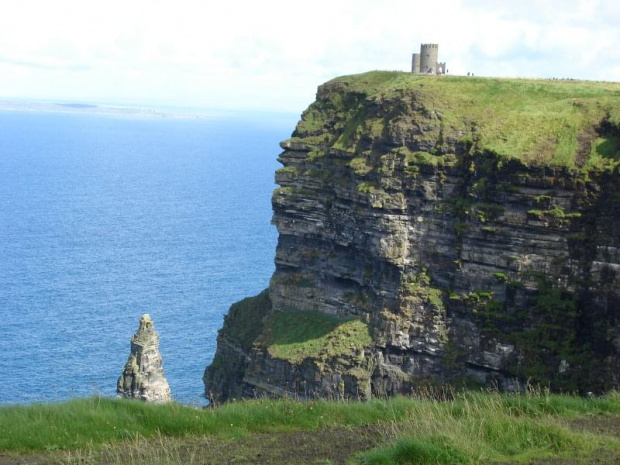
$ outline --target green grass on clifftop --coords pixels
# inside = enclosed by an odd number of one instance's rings
[[[351,141],[354,136],[362,133],[371,138],[380,139],[389,125],[399,119],[411,125],[415,133],[417,113],[427,119],[440,118],[441,135],[420,134],[414,137],[436,137],[438,146],[449,138],[472,143],[477,151],[491,151],[504,158],[517,158],[528,164],[563,166],[571,168],[586,166],[602,168],[620,159],[620,83],[578,81],[458,77],[454,76],[423,76],[406,73],[376,71],[363,74],[339,77],[323,85],[331,95],[328,101],[316,102],[307,110],[297,128],[299,141],[315,144],[332,139],[333,147],[353,151],[359,150]],[[390,101],[386,108],[388,112],[373,114],[373,108],[380,107]],[[399,100],[410,106],[407,110],[393,103]]]

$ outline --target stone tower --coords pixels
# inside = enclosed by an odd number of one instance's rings
[[[414,74],[419,74],[420,72],[420,54],[415,52],[412,56],[412,71],[410,71]]]
[[[131,352],[124,369],[117,382],[117,397],[141,399],[148,402],[161,403],[169,402],[172,400],[169,386],[164,374],[162,361],[159,351],[159,336],[154,330],[152,321],[148,313],[141,316],[138,330],[131,340]]]
[[[438,63],[438,44],[421,44],[420,53],[416,53],[412,54],[412,68],[411,72],[414,74],[446,74],[446,63]]]
[[[437,74],[438,52],[438,44],[421,44],[420,59],[420,74]]]

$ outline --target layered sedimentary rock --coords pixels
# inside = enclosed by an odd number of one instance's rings
[[[618,170],[618,88],[614,99],[592,103],[559,87],[549,88],[559,96],[551,103],[544,101],[550,117],[569,127],[552,105],[569,104],[597,123],[576,125],[572,158],[565,162],[537,157],[560,157],[565,141],[551,133],[534,133],[532,141],[524,142],[513,118],[531,132],[528,113],[518,108],[507,116],[483,118],[494,107],[482,108],[466,95],[426,91],[423,86],[437,82],[414,78],[400,88],[393,77],[370,77],[360,84],[358,78],[340,79],[320,86],[316,101],[304,114],[291,139],[283,143],[276,180],[281,187],[273,193],[274,222],[279,232],[275,271],[267,292],[233,306],[218,337],[217,354],[205,373],[206,388],[217,401],[258,395],[362,398],[408,392],[424,384],[472,383],[516,390],[525,382],[543,383],[555,389],[599,391],[620,387],[620,176]],[[295,321],[306,324],[314,314],[329,315],[333,323],[319,336],[330,347],[302,351],[313,345],[312,337],[286,337]],[[336,337],[347,343],[336,346],[329,335],[352,320],[366,326],[366,334],[347,330]],[[609,144],[604,160],[594,167],[592,160],[600,144]],[[523,156],[511,155],[506,147],[522,143]],[[290,322],[284,330],[280,321]]]
[[[159,335],[154,329],[152,320],[147,313],[141,316],[138,330],[131,340],[131,351],[127,362],[117,383],[117,397],[132,398],[155,403],[163,403],[172,401],[169,386],[164,373],[162,360],[159,350]]]

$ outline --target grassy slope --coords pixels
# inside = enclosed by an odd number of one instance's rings
[[[271,311],[271,303],[268,290],[265,290],[256,296],[247,298],[233,304],[225,318],[225,328],[227,332],[237,340],[245,351],[250,351],[263,329],[263,320]]]
[[[204,445],[212,443],[209,438],[228,441],[230,453],[234,453],[236,441],[242,446],[255,434],[272,433],[288,434],[337,428],[372,427],[385,446],[351,458],[352,463],[375,464],[410,463],[487,463],[491,461],[516,461],[542,457],[587,457],[595,451],[603,449],[620,452],[620,439],[605,435],[578,433],[566,426],[570,419],[587,416],[599,423],[610,418],[620,425],[620,396],[616,392],[599,399],[587,399],[541,393],[519,396],[483,393],[458,394],[453,400],[439,402],[431,399],[402,397],[364,402],[296,402],[288,400],[258,400],[229,404],[215,410],[202,411],[178,405],[151,405],[138,402],[96,398],[76,400],[61,404],[0,408],[0,451],[40,452],[60,449],[83,450],[79,453],[71,452],[73,457],[89,457],[97,464],[98,451],[105,443],[109,460],[110,447],[116,447],[119,462],[123,462],[122,454],[138,443],[138,437],[150,439],[152,447],[170,450],[193,439]],[[328,434],[322,438],[326,448],[324,453],[329,457],[331,446],[335,452],[343,438],[338,436],[331,445]],[[170,457],[163,453],[148,463],[170,463]],[[289,458],[295,463],[295,450]],[[199,455],[195,463],[202,463]],[[207,447],[203,454],[211,453]]]
[[[249,352],[254,346],[262,347],[268,351],[272,357],[287,360],[294,364],[302,363],[304,359],[311,357],[317,360],[324,360],[339,356],[353,355],[361,349],[370,345],[372,341],[367,324],[357,319],[344,319],[318,312],[301,311],[273,312],[267,289],[258,295],[233,304],[225,320],[225,329],[231,338],[237,340],[244,350]],[[216,368],[223,360],[215,359]]]
[[[609,164],[609,160],[620,159],[620,141],[617,134],[598,137],[595,130],[605,120],[620,133],[620,84],[595,82],[429,76],[418,76],[407,73],[375,71],[363,74],[337,78],[327,84],[346,83],[347,90],[365,95],[366,100],[382,100],[397,97],[413,97],[422,108],[441,113],[444,134],[476,142],[476,150],[490,150],[503,157],[520,159],[527,163],[574,167],[578,151],[586,151],[587,164],[602,167]],[[311,134],[322,126],[330,116],[316,105],[310,107],[298,128],[301,134]],[[382,127],[382,121],[364,121],[360,118],[359,124],[364,124],[369,132]],[[357,117],[354,112],[348,115],[350,124]],[[345,108],[350,102],[335,102]],[[312,143],[314,138],[308,137],[307,142]]]
[[[275,312],[268,317],[265,322],[265,330],[258,343],[266,347],[269,352],[273,357],[287,360],[295,364],[301,363],[305,359],[309,357],[319,360],[345,355],[351,355],[363,348],[370,345],[372,341],[370,335],[368,325],[359,320],[343,320],[318,312],[301,312]]]

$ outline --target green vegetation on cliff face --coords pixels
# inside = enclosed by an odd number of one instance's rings
[[[263,319],[271,311],[268,289],[255,296],[244,299],[232,305],[226,317],[226,324],[229,332],[239,343],[243,349],[250,350],[263,329]]]
[[[327,360],[331,358],[346,355],[354,355],[372,343],[368,325],[357,319],[344,319],[318,312],[308,311],[273,311],[268,289],[256,296],[244,299],[232,305],[226,318],[225,329],[227,336],[233,339],[247,352],[256,347],[266,349],[272,357],[298,364],[309,357],[318,360]],[[220,368],[222,360],[216,357],[213,362],[215,370]]]
[[[449,153],[490,151],[503,158],[516,158],[527,164],[603,168],[620,161],[620,84],[610,83],[513,79],[421,76],[395,72],[371,72],[365,74],[336,78],[321,87],[314,103],[304,113],[291,140],[356,153],[371,152],[379,147],[407,148],[436,155]]]
[[[514,361],[511,370],[522,379],[527,379],[533,383],[561,385],[568,391],[577,391],[586,379],[592,377],[592,361],[589,344],[579,340],[578,327],[578,303],[577,296],[554,285],[548,278],[538,275],[536,278],[538,290],[531,298],[526,308],[510,313],[506,312],[503,304],[489,296],[487,301],[482,303],[476,311],[476,317],[482,332],[487,337],[496,337],[515,346],[523,354],[519,361]],[[547,361],[553,357],[565,361],[566,366],[580,367],[580,370],[559,370]],[[534,320],[536,324],[522,324]]]
[[[273,312],[265,322],[265,328],[259,344],[265,346],[272,357],[287,360],[295,364],[303,362],[306,358],[311,357],[316,360],[327,360],[337,356],[348,355],[353,355],[371,344],[371,340],[368,325],[358,320],[343,320],[318,312]]]

